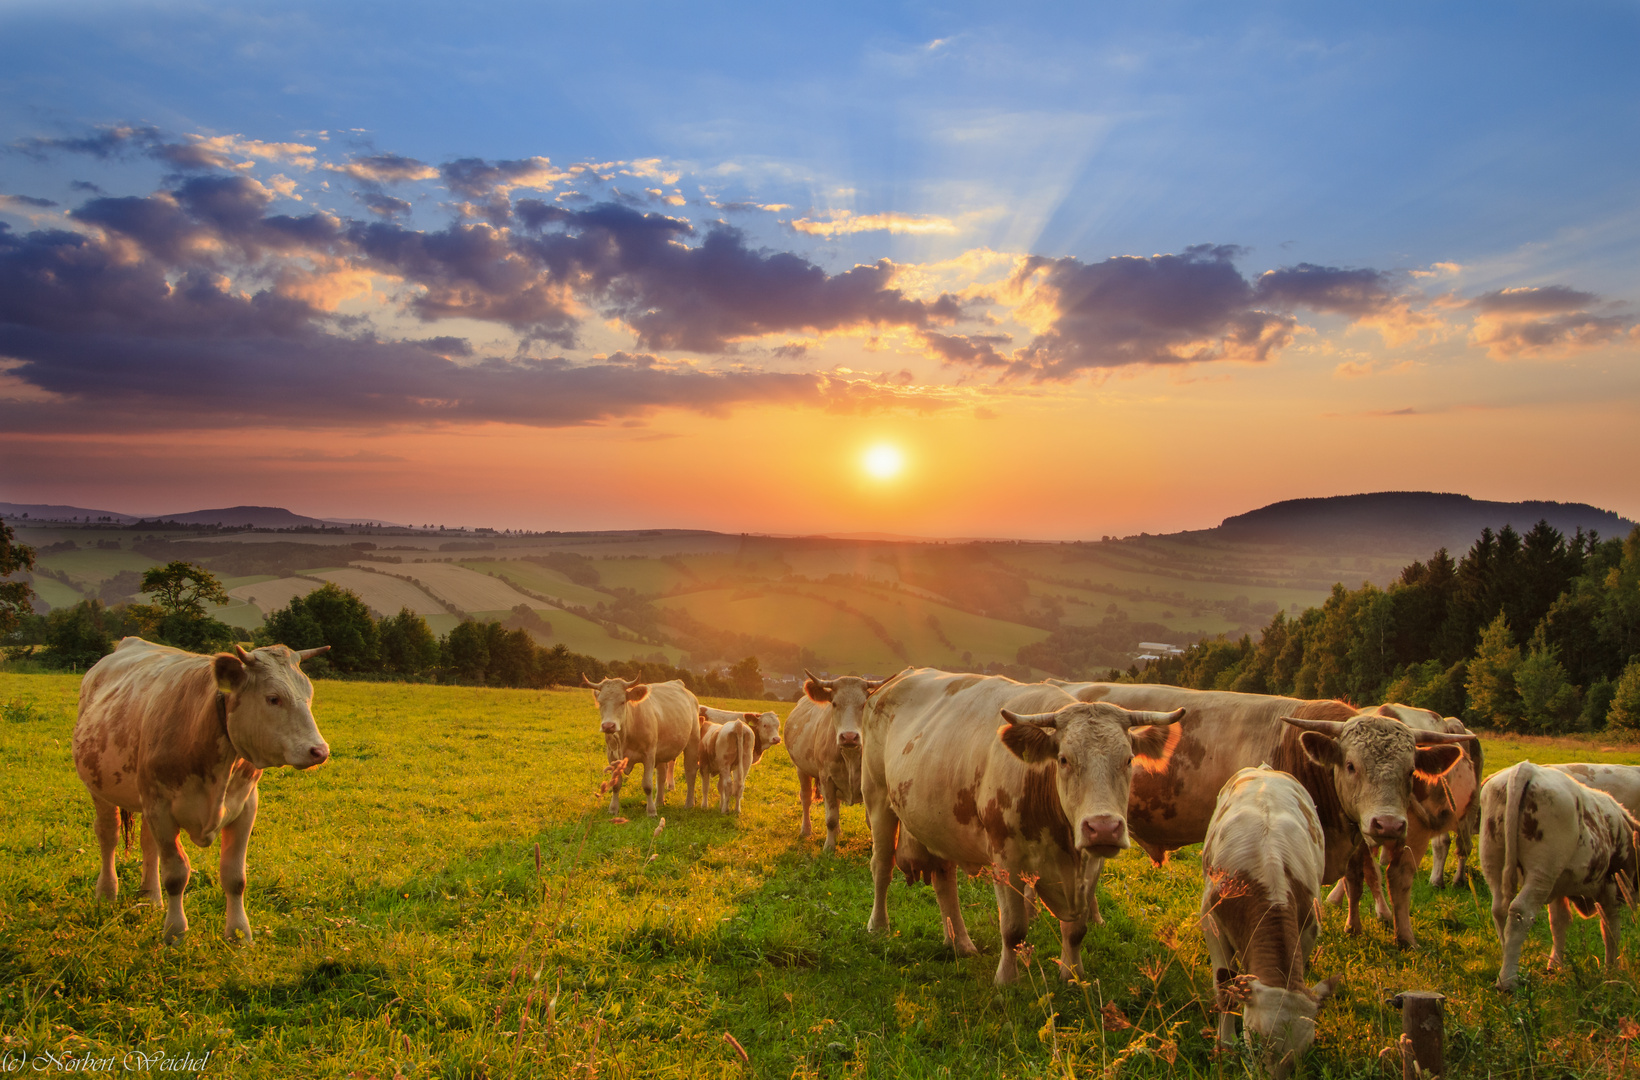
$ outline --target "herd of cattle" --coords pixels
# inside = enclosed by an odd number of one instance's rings
[[[1348,932],[1359,933],[1363,887],[1403,947],[1412,947],[1411,881],[1427,849],[1436,849],[1430,884],[1444,886],[1449,833],[1457,840],[1456,882],[1463,877],[1475,830],[1503,956],[1497,986],[1514,987],[1521,945],[1541,906],[1550,910],[1552,968],[1563,962],[1570,904],[1586,917],[1599,911],[1607,967],[1616,964],[1622,906],[1634,903],[1640,858],[1640,766],[1519,764],[1483,780],[1481,745],[1457,720],[1397,704],[1361,710],[1336,702],[1130,684],[1045,682],[910,668],[887,680],[808,677],[783,739],[798,774],[805,837],[814,795],[824,802],[827,852],[838,844],[840,805],[863,803],[872,841],[873,932],[888,928],[887,893],[894,871],[932,885],[950,943],[959,955],[975,955],[958,900],[958,870],[993,882],[1003,943],[996,982],[1017,978],[1017,955],[1038,902],[1060,921],[1062,972],[1081,972],[1081,940],[1100,916],[1095,892],[1104,861],[1136,843],[1157,863],[1182,846],[1204,842],[1201,924],[1217,977],[1221,1043],[1232,1044],[1237,1010],[1268,1071],[1283,1076],[1314,1038],[1315,1017],[1338,979],[1305,985],[1306,969],[1319,929],[1321,888],[1337,883],[1330,900],[1348,903]],[[182,900],[191,870],[179,836],[208,847],[218,833],[228,939],[251,933],[244,909],[245,856],[264,768],[318,766],[330,753],[311,716],[312,686],[298,665],[313,653],[273,646],[203,657],[128,637],[84,676],[73,744],[77,770],[92,796],[101,857],[97,896],[116,896],[115,842],[142,815],[143,895],[165,907],[164,939],[174,941],[188,930]],[[749,768],[783,738],[777,715],[707,709],[679,682],[644,684],[613,678],[592,684],[613,777],[610,812],[618,811],[622,780],[641,763],[647,813],[655,816],[682,758],[687,806],[717,778],[721,811],[739,810]]]

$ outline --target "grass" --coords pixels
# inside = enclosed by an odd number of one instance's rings
[[[1065,986],[1034,963],[1017,986],[992,988],[998,938],[990,886],[975,878],[959,888],[967,922],[986,956],[957,961],[944,944],[931,890],[896,883],[889,897],[893,934],[867,935],[869,845],[860,808],[847,808],[835,858],[798,839],[795,773],[779,747],[753,770],[739,819],[668,800],[665,828],[644,816],[637,783],[628,786],[619,823],[602,809],[603,748],[589,694],[320,682],[315,712],[335,756],[318,771],[265,774],[246,899],[258,940],[247,948],[224,944],[213,852],[188,848],[197,873],[187,901],[193,930],[179,948],[161,946],[159,912],[132,902],[139,860],[121,856],[122,898],[102,905],[92,897],[96,860],[89,803],[69,760],[77,678],[0,674],[0,768],[12,796],[0,803],[0,1039],[12,1054],[211,1053],[209,1073],[238,1077],[1057,1077],[1245,1077],[1241,1059],[1213,1055],[1205,948],[1195,924],[1201,872],[1194,848],[1156,869],[1132,853],[1110,863],[1101,900],[1108,923],[1087,937],[1088,986]],[[1609,980],[1599,967],[1595,923],[1575,919],[1570,968],[1545,977],[1546,927],[1541,919],[1527,951],[1527,989],[1511,998],[1489,989],[1499,959],[1483,889],[1436,893],[1419,883],[1413,910],[1423,947],[1403,955],[1381,925],[1352,940],[1330,912],[1314,970],[1346,976],[1301,1076],[1384,1077],[1377,1053],[1394,1042],[1400,1018],[1381,1003],[1395,989],[1435,989],[1447,994],[1449,1077],[1602,1077],[1635,1072],[1634,922],[1627,924],[1624,969]],[[1057,930],[1044,915],[1030,931],[1038,958],[1057,950]]]

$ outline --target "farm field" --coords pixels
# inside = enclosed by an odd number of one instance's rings
[[[140,873],[135,853],[120,856],[121,899],[97,904],[91,808],[68,754],[78,678],[0,674],[0,761],[13,795],[0,808],[0,1025],[14,1054],[210,1053],[209,1075],[241,1077],[1087,1077],[1246,1077],[1243,1061],[1211,1052],[1210,974],[1195,916],[1202,882],[1195,848],[1156,869],[1132,852],[1108,864],[1100,899],[1108,922],[1087,936],[1088,986],[1065,986],[1034,962],[1015,987],[991,986],[998,942],[991,888],[976,878],[959,887],[965,915],[984,956],[956,961],[944,944],[931,889],[896,883],[890,893],[891,935],[867,935],[869,844],[860,807],[844,808],[842,845],[834,858],[797,836],[796,776],[779,746],[752,772],[741,817],[682,807],[682,786],[664,806],[665,825],[644,816],[638,784],[628,786],[620,821],[611,821],[597,792],[605,757],[588,693],[319,682],[314,713],[334,755],[319,770],[267,772],[249,862],[248,912],[258,940],[248,947],[224,944],[214,853],[191,848],[190,935],[178,948],[161,946],[159,912],[129,900]],[[1390,1075],[1377,1061],[1399,1031],[1399,1016],[1381,1003],[1396,989],[1435,989],[1447,995],[1449,1077],[1604,1077],[1636,1074],[1640,934],[1627,922],[1621,971],[1600,971],[1596,923],[1574,919],[1569,969],[1546,977],[1547,921],[1540,918],[1523,959],[1527,987],[1511,998],[1489,988],[1499,960],[1483,886],[1438,894],[1420,880],[1413,904],[1421,948],[1402,954],[1381,924],[1350,940],[1330,910],[1312,970],[1345,977],[1299,1076],[1366,1079]],[[1640,752],[1593,741],[1488,740],[1488,766],[1499,769],[1517,752],[1640,763]],[[1039,960],[1057,950],[1057,927],[1043,914],[1029,935]]]
[[[475,572],[487,575],[492,574],[512,584],[570,605],[578,605],[590,609],[601,603],[607,604],[611,598],[608,594],[571,581],[561,572],[533,563],[520,560],[464,561],[463,566]]]

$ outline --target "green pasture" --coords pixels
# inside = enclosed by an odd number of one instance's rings
[[[98,585],[126,570],[140,573],[154,566],[161,565],[160,560],[128,550],[108,550],[91,547],[72,551],[56,552],[38,556],[36,566],[64,572],[77,583]]]
[[[552,626],[553,633],[547,637],[530,630],[532,637],[538,644],[549,647],[562,644],[570,651],[604,660],[631,660],[634,656],[649,657],[656,653],[665,654],[668,663],[680,663],[683,651],[673,646],[664,646],[612,637],[602,625],[564,610],[545,605],[535,605],[534,609]],[[510,609],[472,613],[476,619],[506,622],[512,615]]]
[[[892,934],[867,935],[869,845],[860,808],[847,808],[837,855],[799,839],[795,773],[780,747],[752,771],[742,816],[682,807],[682,776],[658,820],[646,818],[635,778],[613,822],[598,791],[605,758],[589,693],[319,682],[314,710],[334,757],[311,773],[267,772],[249,863],[253,945],[227,945],[213,852],[187,847],[197,873],[187,898],[192,932],[177,948],[160,944],[160,913],[130,900],[140,872],[135,853],[121,855],[122,897],[111,904],[93,900],[96,859],[90,805],[69,759],[77,679],[0,674],[0,767],[11,796],[0,803],[0,1038],[14,1055],[211,1054],[205,1075],[241,1077],[1044,1077],[1247,1077],[1245,1061],[1211,1051],[1210,973],[1195,917],[1201,885],[1198,852],[1189,848],[1158,869],[1131,853],[1109,864],[1100,898],[1107,923],[1087,936],[1088,984],[1065,985],[1041,966],[1057,949],[1057,927],[1040,915],[1029,938],[1037,957],[1017,986],[992,987],[998,944],[991,887],[977,878],[960,886],[966,919],[985,956],[957,961],[944,944],[931,890],[896,882],[890,895]],[[1635,929],[1628,923],[1622,971],[1601,972],[1596,923],[1575,919],[1571,966],[1545,977],[1545,919],[1527,949],[1525,990],[1507,997],[1489,988],[1499,960],[1483,887],[1438,893],[1420,883],[1413,911],[1421,948],[1402,954],[1381,924],[1350,940],[1330,911],[1314,971],[1345,976],[1300,1076],[1362,1079],[1394,1075],[1378,1063],[1400,1026],[1384,999],[1397,989],[1436,989],[1447,995],[1449,1077],[1590,1078],[1636,1073]],[[1574,757],[1640,759],[1591,744],[1556,745]],[[1508,744],[1489,744],[1489,764],[1506,764]]]
[[[492,574],[514,585],[568,604],[582,606],[591,609],[600,603],[609,604],[612,600],[610,594],[573,582],[560,572],[538,564],[522,560],[471,560],[460,564],[479,573]]]

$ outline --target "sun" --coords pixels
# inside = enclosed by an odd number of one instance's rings
[[[894,478],[903,471],[905,464],[904,455],[899,448],[886,444],[879,444],[868,449],[862,459],[862,464],[866,472],[875,479],[886,480]]]

